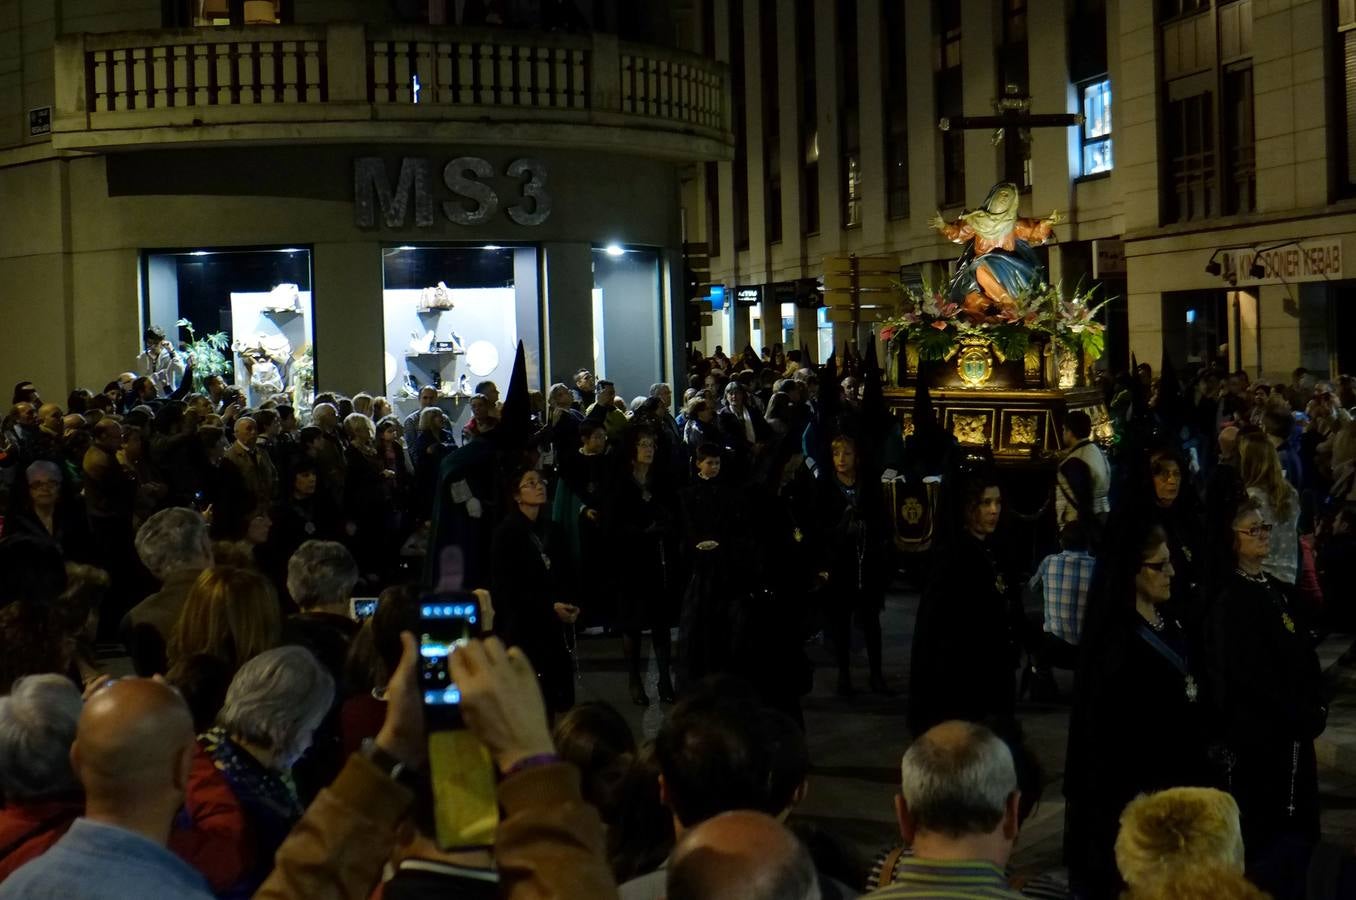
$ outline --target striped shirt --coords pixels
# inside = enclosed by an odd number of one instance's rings
[[[1041,563],[1032,579],[1031,588],[1040,590],[1044,603],[1044,631],[1074,646],[1079,643],[1089,587],[1093,576],[1095,561],[1088,553],[1080,551],[1063,551],[1046,557]]]
[[[866,898],[879,898],[883,900],[992,900],[1004,898],[1011,900],[1023,900],[1023,895],[1010,889],[1002,869],[990,862],[979,860],[965,860],[949,861],[908,858],[899,860],[892,885],[867,894]]]

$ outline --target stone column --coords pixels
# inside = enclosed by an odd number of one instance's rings
[[[350,394],[385,386],[382,256],[371,242],[315,244],[313,254],[313,320],[316,390]]]

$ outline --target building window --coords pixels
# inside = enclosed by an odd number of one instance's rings
[[[1014,91],[1021,96],[1029,95],[1029,76],[1027,30],[1027,0],[1003,0],[1002,44],[999,49],[999,79],[998,92],[1000,96]],[[1031,187],[1031,148],[1030,131],[1023,129],[1016,132],[1016,140],[1005,140],[1003,144],[1004,178],[1025,190]]]
[[[763,90],[763,133],[764,211],[767,240],[773,243],[782,241],[782,204],[780,126],[780,80],[779,76],[777,3],[773,0],[760,0],[760,42]]]
[[[1254,129],[1253,71],[1251,65],[1225,70],[1223,80],[1223,143],[1228,148],[1225,160],[1228,172],[1224,180],[1224,213],[1229,215],[1254,211],[1256,207],[1256,175]]]
[[[1112,100],[1111,83],[1109,79],[1104,78],[1081,86],[1081,108],[1084,119],[1081,131],[1082,143],[1081,175],[1088,176],[1109,172],[1113,167],[1112,124],[1111,104]]]
[[[960,4],[951,0],[934,0],[934,19],[937,29],[937,49],[934,63],[936,104],[939,115],[945,117],[958,117],[963,115],[963,84],[961,64],[961,35]],[[958,128],[940,133],[941,147],[941,206],[961,206],[965,199],[964,132]]]
[[[174,21],[167,22],[168,27],[191,26],[196,27],[288,24],[292,22],[292,0],[183,0],[179,14],[171,17]]]
[[[503,392],[511,376],[517,344],[522,341],[528,359],[540,359],[540,270],[548,262],[536,246],[485,247],[432,244],[385,248],[382,254],[383,349],[387,365],[382,393],[394,401],[397,414],[402,420],[418,408],[417,392],[426,385],[438,389],[440,406],[450,419],[455,434],[470,421],[471,412],[465,398],[483,380],[493,381]],[[643,279],[631,286],[635,293],[610,301],[633,316],[637,344],[649,336],[643,311],[654,301]],[[594,253],[595,301],[603,264]],[[594,328],[596,353],[607,347],[602,330]],[[633,252],[625,249],[618,261],[624,265]]]
[[[1211,216],[1216,205],[1217,171],[1213,137],[1212,94],[1202,93],[1168,103],[1165,124],[1168,173],[1172,188],[1167,198],[1166,220],[1171,221],[1185,221]]]
[[[594,248],[594,372],[621,385],[641,385],[663,379],[664,348],[663,295],[661,253],[656,249],[627,247],[619,254],[616,247]]]
[[[1068,49],[1071,81],[1077,84],[1104,78],[1109,69],[1107,53],[1107,21],[1106,0],[1075,0],[1068,32],[1069,42]]]
[[[1337,34],[1337,48],[1338,70],[1335,77],[1344,87],[1336,114],[1345,119],[1343,128],[1334,129],[1338,144],[1335,156],[1344,162],[1339,164],[1340,180],[1348,188],[1356,184],[1356,3],[1351,0],[1338,0]]]
[[[814,0],[796,0],[796,41],[799,66],[799,112],[800,130],[802,230],[805,235],[817,234],[820,229],[819,180],[818,163],[819,157]]]
[[[887,216],[891,219],[902,219],[908,217],[909,207],[908,135],[908,91],[905,46],[904,2],[886,2],[883,7],[884,44],[885,60],[883,92],[883,132],[886,143]]]
[[[1198,13],[1210,9],[1210,0],[1159,0],[1159,13],[1161,21]]]
[[[261,248],[205,248],[147,252],[142,255],[143,322],[160,327],[187,362],[189,353],[195,357],[193,390],[201,390],[204,379],[215,373],[244,390],[248,406],[256,406],[274,395],[286,393],[297,407],[309,406],[314,393],[315,360],[310,249],[294,247]],[[220,334],[221,342],[213,347],[211,337]]]
[[[838,16],[838,78],[840,138],[840,178],[839,191],[842,207],[843,225],[848,228],[859,227],[861,223],[861,173],[858,51],[857,0],[837,0],[835,6]]]
[[[734,211],[733,222],[736,251],[747,250],[749,246],[749,206],[748,147],[746,114],[747,108],[746,96],[747,84],[744,67],[745,51],[745,35],[743,11],[743,0],[729,0],[730,67],[733,101],[732,113],[736,144],[733,164],[732,187]]]

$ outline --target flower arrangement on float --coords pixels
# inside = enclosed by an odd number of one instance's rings
[[[1089,362],[1101,357],[1105,346],[1105,325],[1095,318],[1107,301],[1096,296],[1098,288],[1084,290],[1081,284],[1066,295],[1061,285],[1042,284],[1023,296],[1008,298],[1008,302],[984,312],[968,309],[949,299],[945,292],[934,289],[925,282],[921,290],[901,284],[896,286],[902,297],[899,315],[882,321],[878,334],[883,343],[897,347],[908,344],[916,349],[919,359],[928,361],[949,359],[957,350],[962,338],[979,337],[991,342],[1002,356],[1021,358],[1034,336],[1045,335],[1073,353],[1080,353]]]

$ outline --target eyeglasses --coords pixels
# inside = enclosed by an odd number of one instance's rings
[[[1171,567],[1171,560],[1164,560],[1160,562],[1143,562],[1142,567],[1156,571],[1161,573],[1166,569]]]
[[[1176,469],[1167,469],[1155,473],[1155,477],[1167,481],[1180,481],[1182,477],[1180,470]]]
[[[537,478],[535,479],[528,479],[520,483],[520,488],[522,489],[544,487],[546,486],[546,481],[542,479]]]
[[[1264,522],[1247,529],[1236,529],[1237,533],[1247,535],[1256,538],[1271,534],[1274,527],[1273,524]]]

